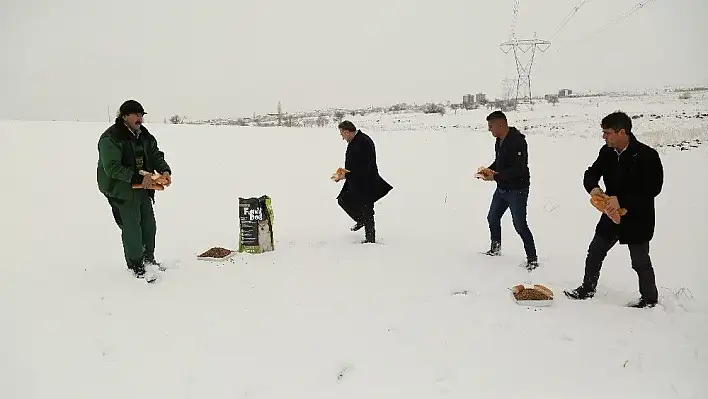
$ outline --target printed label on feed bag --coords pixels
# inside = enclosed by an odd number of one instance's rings
[[[239,252],[260,253],[274,250],[273,239],[273,216],[271,202],[269,196],[262,196],[258,198],[239,198],[240,241]]]
[[[240,212],[240,217],[242,240],[242,244],[246,246],[259,246],[258,235],[258,221],[263,219],[263,213],[258,202],[247,201],[240,204],[241,214]]]

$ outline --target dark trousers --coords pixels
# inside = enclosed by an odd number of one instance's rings
[[[639,290],[642,297],[646,300],[652,302],[656,302],[658,298],[658,294],[655,279],[655,275],[649,253],[649,242],[637,244],[628,244],[632,267],[638,275],[639,283]],[[585,271],[583,283],[585,287],[590,288],[594,291],[598,282],[602,264],[608,252],[618,242],[618,238],[610,239],[605,239],[596,234],[591,242],[589,246],[585,264]]]
[[[529,260],[537,260],[537,256],[534,239],[527,222],[527,206],[529,189],[510,190],[497,188],[494,192],[487,217],[490,231],[491,241],[493,246],[500,246],[502,237],[501,220],[507,209],[511,211],[512,218],[515,229],[523,241],[526,255]]]
[[[366,239],[373,241],[375,236],[374,207],[374,203],[366,203],[364,204],[346,200],[344,196],[341,196],[338,200],[339,206],[357,223],[364,224]]]
[[[152,201],[145,190],[140,190],[140,192],[136,192],[133,200],[122,201],[122,200],[108,199],[115,222],[121,230],[121,236],[125,259],[129,266],[139,263],[144,257],[154,257],[156,230],[157,232],[156,222],[152,205]]]

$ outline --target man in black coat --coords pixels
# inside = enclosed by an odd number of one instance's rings
[[[379,175],[376,159],[375,145],[370,137],[356,128],[351,121],[342,121],[338,127],[343,140],[348,142],[345,158],[345,168],[347,172],[336,176],[335,181],[346,180],[337,198],[340,206],[356,223],[350,230],[357,231],[363,227],[365,231],[365,238],[364,243],[375,243],[374,203],[381,199],[394,188]]]
[[[653,268],[649,253],[649,244],[654,235],[655,223],[655,198],[661,193],[664,177],[663,166],[657,151],[641,142],[632,134],[632,119],[623,112],[614,112],[602,119],[601,125],[606,143],[600,150],[597,158],[584,174],[583,186],[590,195],[603,194],[598,181],[603,178],[606,189],[604,193],[613,198],[608,204],[608,213],[623,208],[628,211],[618,223],[613,222],[604,212],[596,226],[594,237],[589,246],[585,263],[585,269],[583,285],[571,291],[565,291],[566,296],[572,299],[586,299],[594,296],[602,264],[609,250],[618,242],[623,245],[628,245],[632,267],[638,275],[641,298],[630,306],[640,308],[655,306],[658,301],[658,295]]]
[[[511,212],[514,228],[523,241],[527,259],[525,267],[529,270],[533,270],[539,266],[534,239],[527,222],[527,206],[530,184],[530,174],[528,166],[528,149],[525,136],[514,127],[509,127],[505,114],[500,111],[495,111],[487,116],[489,130],[495,138],[495,160],[487,169],[480,172],[483,180],[496,181],[497,187],[493,195],[488,214],[488,222],[490,231],[491,247],[485,254],[492,256],[500,255],[501,248],[501,219],[508,208]]]

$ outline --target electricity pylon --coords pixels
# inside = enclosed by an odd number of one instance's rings
[[[537,50],[544,52],[549,48],[551,43],[545,40],[538,40],[534,34],[534,39],[516,39],[515,34],[512,32],[512,38],[508,41],[500,44],[501,51],[507,54],[513,50],[516,64],[518,77],[517,81],[515,103],[519,103],[519,94],[523,89],[522,102],[527,102],[532,103],[531,84],[531,70],[535,55]],[[530,51],[530,58],[524,63],[521,58]]]

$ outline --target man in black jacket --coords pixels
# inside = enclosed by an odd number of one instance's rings
[[[485,253],[491,256],[496,256],[500,254],[501,246],[501,220],[506,210],[510,209],[514,226],[516,231],[522,239],[527,257],[526,268],[531,271],[539,266],[533,236],[527,223],[527,206],[530,184],[530,174],[528,166],[528,150],[525,136],[514,127],[509,127],[505,114],[500,111],[495,111],[487,116],[489,130],[495,138],[495,161],[482,174],[484,180],[496,181],[497,187],[493,195],[488,215],[488,221],[491,238],[491,249]]]
[[[392,186],[379,175],[376,159],[376,154],[374,142],[369,136],[357,129],[351,121],[342,121],[338,127],[343,140],[348,142],[345,158],[345,168],[346,172],[335,177],[335,181],[346,180],[337,198],[340,206],[356,223],[350,230],[357,231],[363,227],[365,231],[365,238],[364,243],[375,243],[374,203],[381,199],[392,190]]]
[[[594,237],[589,246],[585,263],[585,269],[583,285],[571,291],[565,291],[566,296],[572,299],[586,299],[594,296],[602,264],[609,250],[618,242],[623,245],[628,245],[632,266],[638,276],[641,298],[630,306],[639,308],[654,307],[658,301],[658,295],[653,268],[649,253],[649,243],[653,237],[655,226],[655,199],[661,192],[664,178],[663,167],[657,151],[636,139],[632,132],[632,120],[623,112],[614,112],[602,119],[601,125],[606,143],[600,150],[597,158],[584,174],[583,186],[590,195],[603,194],[598,181],[603,178],[606,189],[604,193],[613,198],[609,201],[607,211],[612,212],[621,208],[628,210],[618,223],[614,223],[604,212],[596,226]]]

